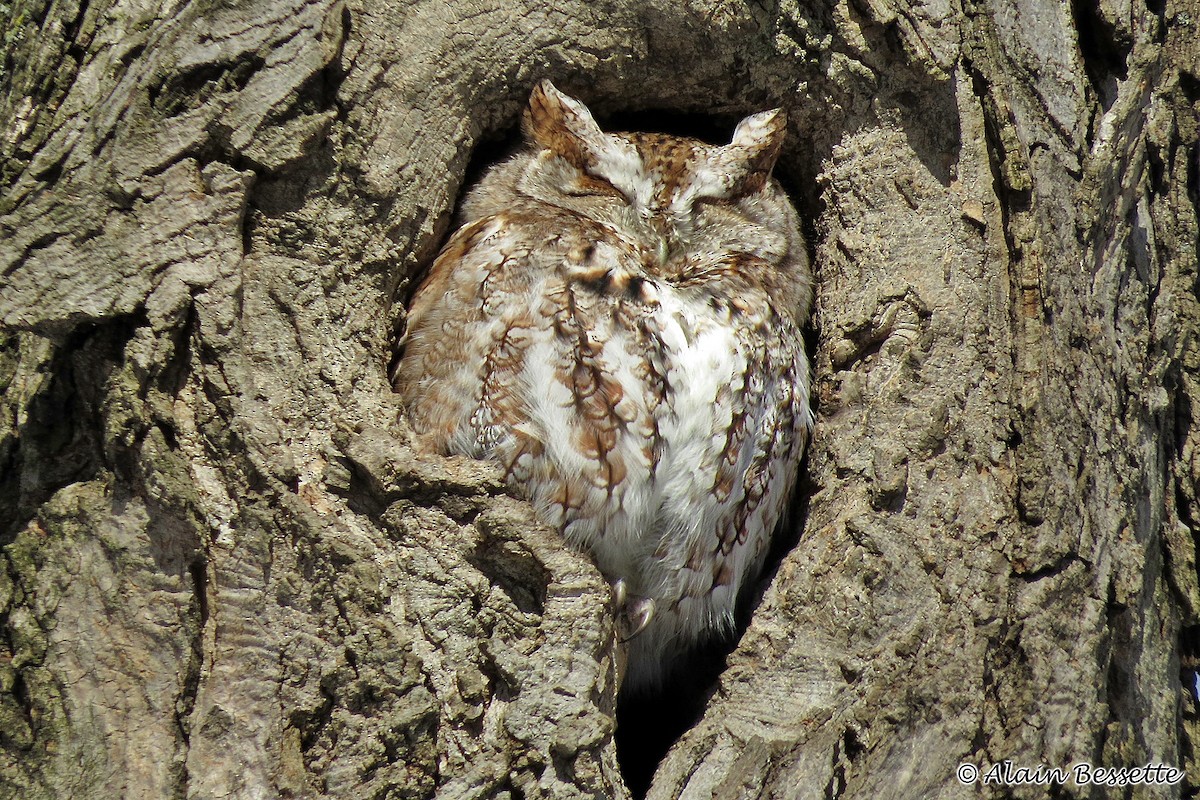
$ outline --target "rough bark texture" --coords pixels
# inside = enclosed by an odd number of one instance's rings
[[[410,280],[434,254],[475,148],[511,131],[532,83],[548,76],[603,114],[654,109],[723,123],[776,104],[788,108],[792,129],[780,167],[811,222],[819,288],[815,330],[819,423],[809,456],[803,531],[774,574],[704,716],[663,760],[650,798],[1046,796],[1047,787],[961,786],[956,765],[1176,764],[1189,770],[1183,785],[1138,788],[1133,796],[1178,796],[1200,786],[1200,715],[1184,681],[1200,643],[1196,553],[1200,462],[1197,229],[1200,183],[1200,11],[1194,2],[846,2],[747,4],[708,0],[338,2],[293,0],[172,3],[5,0],[0,108],[0,798],[628,797],[615,760],[613,710],[617,670],[608,589],[596,571],[505,495],[488,465],[415,455],[385,373]],[[1059,796],[1108,797],[1112,789],[1065,785]]]

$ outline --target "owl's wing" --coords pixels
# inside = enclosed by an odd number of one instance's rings
[[[448,452],[450,442],[469,422],[481,393],[480,365],[495,329],[503,321],[490,316],[482,291],[513,268],[511,263],[516,246],[511,221],[500,215],[476,220],[451,237],[414,294],[407,319],[408,332],[404,355],[394,378],[394,389],[406,397],[412,425],[424,444],[435,451]]]
[[[471,260],[488,259],[489,254],[486,248],[481,248],[480,244],[499,232],[493,218],[485,218],[476,221],[457,231],[446,244],[419,284],[409,305],[406,320],[407,338],[411,338],[414,334],[422,329],[425,318],[443,300],[452,282],[462,278],[457,274],[469,255]]]
[[[591,343],[605,338],[604,324],[585,311],[585,295],[592,296],[601,284],[613,291],[628,291],[617,273],[641,257],[629,247],[609,241],[613,231],[572,213],[543,207],[535,213],[515,209],[481,219],[453,236],[417,291],[411,304],[409,338],[394,386],[407,397],[412,425],[427,446],[440,451],[500,460],[511,472],[520,456],[550,442],[556,445],[568,426],[547,422],[561,416],[610,413],[621,392],[594,361]],[[595,314],[603,321],[609,314],[596,307]],[[559,396],[574,392],[578,402]],[[597,403],[606,409],[587,410]]]

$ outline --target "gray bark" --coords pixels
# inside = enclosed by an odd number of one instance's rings
[[[818,412],[798,541],[772,574],[704,716],[665,757],[649,797],[1046,797],[1047,787],[961,786],[956,765],[1174,764],[1189,771],[1183,785],[1132,789],[1132,797],[1175,797],[1200,787],[1200,720],[1182,673],[1194,667],[1200,610],[1196,563],[1200,301],[1197,296],[1200,9],[1193,3],[903,3],[884,0],[766,4],[662,0],[539,3],[258,0],[241,4],[7,0],[0,94],[0,798],[416,797],[627,797],[613,744],[617,654],[607,587],[595,569],[506,495],[488,465],[416,454],[385,372],[412,280],[437,250],[474,149],[511,131],[532,83],[547,76],[601,114],[652,109],[712,117],[719,125],[776,104],[788,109],[792,129],[779,169],[812,226],[819,303],[814,321]],[[1061,797],[1106,797],[1115,790],[1066,784]]]

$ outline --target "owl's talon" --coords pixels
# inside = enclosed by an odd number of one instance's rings
[[[619,578],[610,583],[613,594],[613,601],[614,607],[619,612],[624,608],[627,598],[627,585],[625,579]]]
[[[610,581],[610,585],[613,595],[613,603],[618,619],[622,621],[623,626],[631,630],[629,634],[621,639],[622,643],[628,642],[639,634],[649,625],[654,616],[655,604],[653,598],[637,597],[629,597],[627,581],[623,578],[617,578]]]
[[[654,616],[655,610],[655,602],[653,598],[636,598],[623,607],[623,614],[632,629],[628,636],[624,637],[620,642],[627,643],[647,628]]]

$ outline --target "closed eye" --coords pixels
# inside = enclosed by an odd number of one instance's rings
[[[585,174],[575,179],[566,191],[568,195],[577,197],[596,196],[604,196],[618,198],[628,203],[628,199],[623,192],[604,179]]]
[[[707,196],[705,195],[698,195],[693,202],[693,207],[698,208],[701,206],[712,206],[729,207],[734,206],[737,202],[737,198]]]

